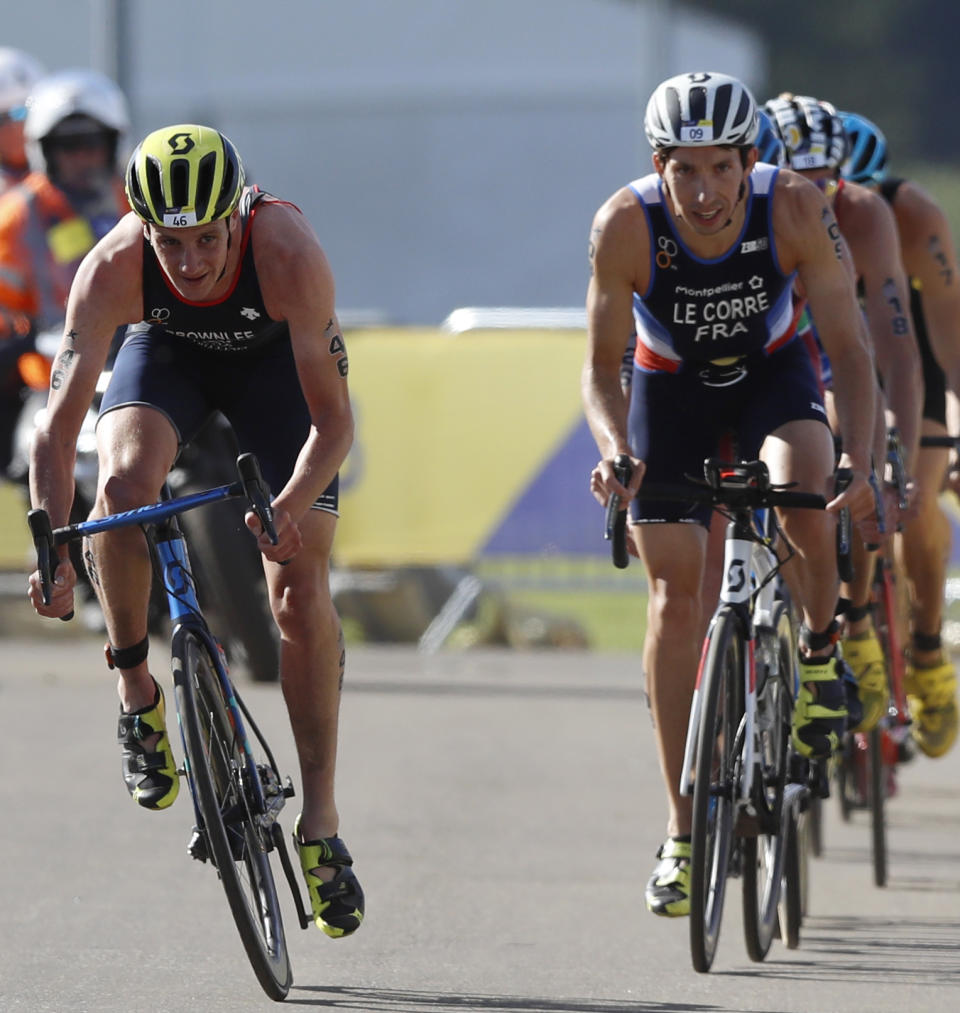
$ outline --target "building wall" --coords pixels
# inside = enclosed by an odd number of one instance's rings
[[[616,187],[649,170],[649,150],[641,132],[648,93],[662,77],[688,69],[722,69],[754,82],[763,79],[762,46],[750,32],[662,0],[640,3],[611,0],[277,0],[269,6],[250,0],[76,0],[35,0],[4,14],[5,43],[31,49],[52,68],[94,64],[119,76],[131,100],[135,136],[165,123],[198,120],[217,125],[235,140],[255,181],[301,206],[320,235],[337,276],[339,305],[347,318],[360,309],[398,323],[437,323],[459,305],[582,305],[586,281],[586,237],[594,210]],[[115,53],[114,38],[127,39]]]

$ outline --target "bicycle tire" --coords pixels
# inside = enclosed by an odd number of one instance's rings
[[[884,761],[881,739],[881,726],[877,726],[867,735],[868,749],[869,787],[871,822],[871,847],[874,884],[879,887],[885,886],[887,881],[887,851],[885,802],[887,767]]]
[[[807,875],[805,856],[803,852],[804,842],[800,824],[807,818],[807,814],[799,814],[793,809],[786,819],[785,836],[783,878],[778,908],[780,936],[787,949],[795,949],[799,947],[802,921],[806,909]]]
[[[286,997],[293,980],[276,889],[269,861],[269,830],[262,830],[254,821],[241,779],[248,766],[243,743],[238,738],[214,659],[203,636],[188,627],[177,627],[173,643],[173,667],[176,699],[187,763],[187,773],[210,858],[216,868],[250,964],[266,995],[278,1001]]]
[[[742,894],[744,937],[749,958],[755,962],[763,961],[768,953],[779,923],[778,906],[784,868],[786,837],[781,831],[783,800],[786,782],[792,711],[792,692],[795,648],[791,618],[786,604],[780,601],[773,612],[771,630],[759,631],[761,636],[772,632],[776,638],[777,670],[769,673],[758,690],[757,720],[760,743],[759,766],[754,775],[754,790],[764,794],[757,802],[758,812],[763,805],[771,817],[768,833],[761,827],[756,836],[744,837],[742,844]]]
[[[738,729],[742,714],[742,640],[739,620],[731,609],[723,609],[712,624],[701,684],[702,708],[696,758],[691,842],[690,935],[691,956],[694,969],[702,973],[709,971],[716,953],[733,845],[735,806],[733,795],[737,758],[735,754]]]

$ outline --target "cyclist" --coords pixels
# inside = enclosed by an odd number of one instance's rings
[[[26,99],[31,89],[44,72],[35,57],[18,49],[0,46],[0,196],[23,179],[28,171],[23,131],[26,114]],[[22,313],[4,311],[0,307],[0,473],[4,472],[9,464],[12,435],[20,409],[21,384],[17,364],[20,354],[29,347],[32,339],[30,320]]]
[[[785,145],[789,166],[823,188],[850,251],[860,291],[868,333],[884,392],[876,422],[875,459],[880,463],[886,458],[886,423],[882,409],[885,405],[901,435],[908,476],[916,469],[922,398],[921,369],[909,317],[909,286],[903,269],[895,220],[886,202],[866,188],[840,180],[840,168],[847,154],[847,140],[842,121],[831,104],[811,97],[784,93],[764,105]],[[858,730],[870,731],[885,713],[889,694],[883,654],[868,611],[875,555],[858,542],[854,552],[855,576],[847,591],[844,657],[857,679],[864,715]],[[832,381],[829,359],[822,359],[823,377],[828,391]],[[896,505],[891,498],[888,521],[892,530]],[[815,332],[818,321],[815,314],[807,322]]]
[[[898,229],[903,262],[909,278],[911,315],[922,362],[923,395],[922,434],[947,435],[946,388],[960,394],[960,277],[948,218],[933,197],[916,183],[887,175],[887,142],[881,130],[867,118],[853,113],[840,113],[851,147],[841,170],[843,178],[878,192],[891,205]],[[957,737],[956,671],[942,649],[940,634],[951,526],[938,501],[950,458],[945,449],[923,448],[912,473],[918,489],[918,512],[907,521],[901,535],[903,560],[910,589],[912,641],[906,686],[913,720],[911,728],[914,739],[926,755],[938,758],[950,749]]]
[[[854,472],[851,486],[828,504],[830,512],[786,511],[782,523],[798,554],[790,563],[803,608],[801,681],[792,738],[807,756],[828,756],[836,749],[848,718],[845,669],[836,652],[833,609],[838,585],[833,533],[835,511],[847,505],[858,522],[873,514],[873,496],[868,482],[874,389],[870,358],[860,336],[855,293],[845,261],[846,251],[822,192],[795,174],[756,163],[757,105],[744,84],[722,73],[688,73],[659,84],[646,107],[645,130],[653,149],[653,173],[618,190],[597,210],[590,238],[591,278],[587,295],[588,345],[582,380],[584,409],[602,457],[591,476],[591,491],[602,504],[613,494],[631,501],[643,481],[682,482],[686,474],[697,474],[723,434],[734,428],[742,454],[765,459],[774,482],[796,481],[803,490],[830,492],[834,467],[833,442],[809,357],[795,336],[791,285],[800,277],[811,304],[825,319],[824,344],[844,366],[836,395],[847,464]],[[648,623],[643,658],[669,807],[667,836],[645,894],[648,907],[661,916],[689,914],[690,800],[678,794],[684,741],[697,665],[700,600],[709,511],[633,500],[630,529],[649,579]],[[638,337],[628,419],[625,423],[619,373],[625,336],[633,319]],[[626,488],[614,477],[613,458],[628,453],[635,469]]]
[[[99,486],[93,517],[155,501],[181,447],[217,408],[232,422],[241,448],[256,453],[272,490],[278,545],[258,534],[274,617],[281,633],[281,680],[301,769],[304,804],[294,832],[317,926],[333,938],[353,933],[363,918],[363,894],[339,831],[334,787],[339,701],[344,665],[343,637],[329,589],[329,560],[338,511],[338,470],[352,442],[353,425],[347,387],[347,354],[334,309],[334,284],[329,265],[315,235],[297,207],[245,184],[241,158],[227,137],[206,125],[178,124],[153,131],[138,144],[126,168],[126,191],[132,210],[87,255],[70,290],[64,337],[54,363],[47,416],[37,429],[31,464],[31,500],[48,511],[55,525],[65,523],[71,496],[75,440],[117,325],[129,325],[101,405],[98,424]],[[152,810],[171,806],[179,790],[176,767],[165,724],[164,697],[148,668],[147,607],[152,569],[144,539],[136,530],[93,538],[87,548],[88,569],[100,597],[109,636],[108,663],[119,670],[119,737],[126,788],[139,804]],[[71,609],[75,572],[61,551],[51,606],[42,605],[36,572],[30,579],[30,597],[41,616],[62,616]],[[246,521],[255,532],[260,528],[251,512]]]

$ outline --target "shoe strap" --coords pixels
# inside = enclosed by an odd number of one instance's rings
[[[668,838],[658,851],[658,858],[665,859],[690,859],[692,854],[691,845],[690,841],[678,840],[674,838]]]
[[[834,681],[843,673],[837,672],[836,657],[832,655],[824,659],[817,659],[813,662],[800,658],[800,681],[804,683]]]

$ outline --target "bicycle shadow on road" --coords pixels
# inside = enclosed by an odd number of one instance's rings
[[[343,1010],[361,1010],[365,1013],[428,1013],[484,1013],[489,1010],[498,1013],[719,1013],[727,1007],[699,1003],[562,998],[557,999],[471,994],[460,994],[412,990],[345,987],[293,987],[285,1003],[314,1006]]]
[[[887,918],[859,915],[855,916],[816,917],[805,921],[801,936],[801,947],[791,959],[769,959],[764,964],[734,971],[714,971],[721,975],[754,975],[764,978],[809,981],[812,973],[818,980],[874,986],[885,985],[926,985],[938,988],[960,984],[960,965],[957,961],[957,939],[960,932],[960,920],[954,918],[914,917]]]

